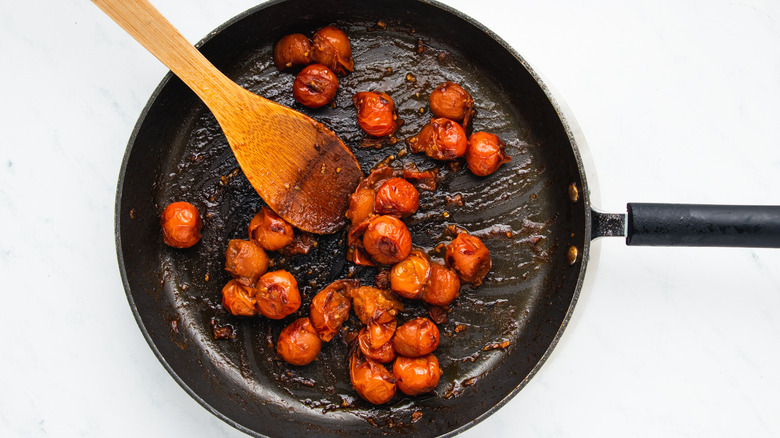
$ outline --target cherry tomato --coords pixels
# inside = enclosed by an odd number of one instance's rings
[[[390,272],[390,286],[391,290],[402,297],[410,299],[417,299],[421,297],[432,273],[431,268],[432,266],[426,254],[418,250],[412,250],[406,258],[393,266]]]
[[[350,203],[347,211],[346,216],[351,222],[353,226],[362,222],[372,215],[374,211],[376,193],[373,189],[358,188],[350,197]]]
[[[322,340],[326,342],[330,341],[336,334],[344,322],[348,319],[351,306],[350,296],[349,291],[359,285],[359,280],[337,280],[326,287],[317,294],[312,300],[310,307],[310,318],[313,326]]]
[[[360,397],[373,404],[378,405],[386,403],[394,397],[396,390],[396,380],[392,373],[385,368],[382,364],[368,358],[358,357],[359,353],[351,355],[349,368],[351,384]]]
[[[290,364],[299,366],[306,365],[315,360],[321,349],[322,342],[312,325],[309,319],[304,317],[296,320],[281,331],[277,343],[277,354],[285,361]]]
[[[356,315],[362,323],[367,325],[371,322],[384,323],[388,323],[395,320],[395,316],[403,309],[402,303],[389,291],[368,286],[361,286],[350,291],[354,311]]]
[[[376,213],[404,217],[410,216],[416,212],[419,206],[419,194],[416,188],[410,183],[404,179],[395,177],[387,180],[377,189],[375,201],[375,209]]]
[[[447,306],[459,296],[460,280],[457,274],[444,266],[437,263],[432,263],[429,282],[423,290],[421,298],[425,302],[437,306]]]
[[[199,212],[192,204],[185,202],[175,202],[168,205],[163,211],[161,215],[160,222],[162,228],[163,240],[167,245],[177,248],[188,248],[196,244],[201,238],[202,221]]]
[[[222,298],[223,307],[229,312],[234,315],[241,316],[254,316],[258,314],[255,299],[255,290],[251,287],[235,280],[231,280],[222,288]]]
[[[426,355],[432,352],[438,347],[440,336],[437,326],[428,318],[419,317],[406,322],[397,329],[393,338],[393,342],[396,352],[400,355],[410,357],[417,357]]]
[[[483,132],[476,132],[469,137],[468,145],[465,157],[467,165],[470,171],[476,175],[481,176],[486,176],[492,174],[504,163],[511,161],[511,158],[505,152],[505,144],[499,137],[494,134]]]
[[[343,31],[334,26],[327,26],[320,29],[313,35],[312,40],[311,55],[312,61],[324,65],[340,76],[344,76],[353,70],[354,64],[349,38]]]
[[[233,239],[229,241],[225,256],[225,270],[231,274],[234,279],[247,285],[254,285],[261,275],[265,274],[268,268],[269,260],[264,250],[255,242],[249,240]]]
[[[302,71],[297,75],[293,85],[293,96],[295,100],[304,105],[311,108],[319,108],[329,103],[334,98],[338,88],[338,80],[335,74],[328,68],[320,64],[312,64],[300,70]]]
[[[436,117],[442,117],[465,124],[464,121],[473,111],[474,101],[470,94],[458,84],[453,82],[448,81],[438,85],[436,89],[429,95],[429,103],[431,111]]]
[[[311,63],[311,42],[307,36],[300,34],[291,34],[283,37],[277,42],[274,48],[274,62],[278,70],[284,70],[296,66],[307,65]]]
[[[281,319],[297,311],[301,304],[301,298],[295,278],[289,272],[282,270],[265,273],[257,282],[256,291],[256,300],[257,306],[261,314],[271,319]]]
[[[385,93],[369,92],[359,92],[353,96],[353,102],[357,110],[357,121],[359,126],[368,134],[375,137],[381,137],[390,135],[397,129],[398,125],[397,111],[392,98]]]
[[[278,250],[292,242],[294,237],[294,231],[292,226],[272,210],[264,206],[253,218],[250,222],[249,227],[249,238],[257,242],[265,251],[273,251]]]
[[[400,219],[387,215],[380,215],[370,219],[363,236],[363,246],[370,256],[377,262],[381,264],[390,265],[397,263],[404,259],[411,252],[411,235],[407,227]]]
[[[434,159],[447,161],[456,159],[465,155],[468,143],[467,137],[465,132],[461,125],[454,121],[444,118],[433,118],[428,125],[425,125],[418,134],[406,140],[412,153],[423,152],[428,156]]]
[[[403,393],[411,396],[423,394],[434,390],[438,385],[442,373],[437,359],[432,353],[425,356],[413,358],[398,356],[393,365],[393,374],[396,379],[397,388]]]
[[[372,348],[379,348],[383,345],[391,341],[396,330],[397,326],[397,322],[394,316],[390,321],[380,322],[374,319],[370,320],[366,325],[367,335],[366,334],[368,345]]]
[[[455,239],[446,246],[445,259],[448,266],[455,271],[463,282],[476,286],[480,285],[492,266],[492,262],[488,250],[479,238],[465,233],[459,233]]]
[[[388,341],[376,348],[372,347],[371,341],[367,328],[362,328],[358,336],[358,345],[362,353],[367,357],[381,363],[391,363],[396,356],[396,352],[392,342]]]

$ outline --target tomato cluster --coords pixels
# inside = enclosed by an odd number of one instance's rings
[[[313,235],[295,229],[268,207],[262,207],[248,224],[248,239],[230,239],[225,252],[225,270],[233,277],[222,289],[222,305],[227,312],[242,317],[262,316],[272,320],[295,319],[282,329],[276,342],[277,357],[293,366],[304,366],[316,360],[324,345],[340,335],[352,345],[347,364],[352,386],[361,397],[374,405],[392,401],[397,391],[412,397],[435,390],[443,373],[435,353],[441,339],[438,325],[445,321],[449,306],[459,297],[462,283],[476,288],[484,282],[492,266],[490,253],[480,238],[462,230],[439,252],[416,247],[406,221],[413,220],[420,210],[420,190],[436,191],[439,169],[420,170],[409,162],[401,168],[378,164],[351,195],[346,216],[350,224],[347,234],[347,259],[356,265],[374,266],[379,270],[374,285],[368,286],[355,279],[339,279],[327,285],[309,300],[307,317],[299,312],[307,297],[301,296],[295,276],[283,269],[268,271],[275,264],[268,253],[305,254],[317,243]],[[461,85],[446,80],[429,93],[429,109],[434,117],[405,142],[409,152],[421,153],[436,161],[462,160],[473,174],[482,177],[492,174],[512,158],[506,154],[504,142],[494,133],[471,131],[476,118],[475,100]],[[325,26],[314,33],[311,39],[301,33],[283,36],[274,47],[274,63],[279,70],[298,71],[292,88],[295,101],[315,109],[329,104],[338,91],[338,79],[352,72],[355,66],[348,36],[335,26]],[[401,124],[393,98],[383,91],[361,91],[352,96],[358,126],[370,137],[392,136]],[[189,203],[177,202],[168,206],[160,217],[165,244],[185,249],[200,241],[203,223],[196,208]],[[404,300],[417,300],[426,304],[428,316],[405,314]]]

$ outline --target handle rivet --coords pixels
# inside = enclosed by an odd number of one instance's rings
[[[576,246],[570,246],[567,252],[567,258],[569,265],[572,265],[576,263],[578,256],[578,250]]]
[[[569,198],[572,203],[576,203],[579,199],[579,191],[577,185],[573,182],[569,185],[568,190]]]

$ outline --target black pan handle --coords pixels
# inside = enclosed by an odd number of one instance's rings
[[[627,207],[628,215],[610,214],[593,211],[593,237],[626,235],[626,245],[637,246],[677,246],[700,247],[747,247],[780,248],[780,206],[745,206],[641,203],[629,203]]]

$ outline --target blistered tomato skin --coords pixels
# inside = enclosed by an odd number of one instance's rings
[[[505,143],[495,134],[484,132],[476,132],[469,137],[468,145],[465,157],[467,165],[470,171],[478,176],[486,176],[496,172],[501,165],[507,162],[511,161],[511,157],[506,154],[505,149]]]
[[[312,326],[309,319],[304,317],[296,320],[288,326],[283,329],[277,341],[277,354],[286,362],[293,365],[300,366],[306,365],[315,360],[321,350],[322,342],[316,331]]]
[[[395,335],[393,338],[393,343],[396,351],[400,356],[415,357],[424,356],[434,351],[438,346],[440,338],[438,327],[428,318],[418,317],[405,323],[396,329]]]
[[[276,251],[286,246],[292,242],[294,238],[294,231],[292,226],[272,210],[267,207],[262,207],[261,211],[256,214],[250,222],[248,229],[250,239],[256,241],[265,251]]]
[[[363,236],[363,240],[364,248],[373,259],[380,264],[391,265],[399,262],[405,258],[410,253],[412,244],[411,235],[407,227],[400,219],[387,215],[376,216],[370,220]]]
[[[474,101],[470,94],[458,84],[453,82],[448,81],[438,85],[436,89],[431,94],[429,98],[429,105],[432,113],[437,117],[443,117],[461,123],[473,112]]]
[[[185,202],[175,202],[168,205],[161,214],[160,222],[163,236],[163,240],[167,245],[177,248],[189,248],[196,244],[201,238],[202,221],[199,212],[192,204]]]
[[[297,311],[301,304],[301,298],[295,278],[289,272],[282,270],[267,273],[260,277],[256,287],[256,304],[261,314],[271,319],[281,319]]]
[[[392,98],[385,93],[369,92],[359,92],[354,95],[352,100],[357,110],[357,121],[362,130],[368,134],[375,137],[382,137],[390,135],[398,128],[398,120],[397,111]]]
[[[361,357],[359,352],[351,356],[349,366],[351,383],[353,388],[361,398],[375,405],[380,405],[389,402],[394,396],[396,392],[396,380],[392,373],[385,368],[382,364],[368,358]]]
[[[253,288],[235,280],[231,280],[222,288],[222,302],[225,309],[232,314],[238,316],[254,316],[258,314],[255,299],[255,292]]]
[[[389,341],[377,347],[372,346],[372,343],[367,329],[363,328],[359,333],[358,338],[358,345],[362,353],[367,357],[380,363],[391,363],[396,356],[396,352],[394,348],[393,343]]]
[[[446,246],[445,256],[445,260],[448,266],[455,271],[463,282],[476,286],[480,285],[492,266],[492,262],[488,250],[479,238],[465,233],[459,233],[457,237]]]
[[[393,374],[396,379],[397,389],[407,395],[413,396],[423,394],[434,390],[438,385],[442,373],[437,359],[432,353],[425,356],[413,358],[398,356],[393,365]]]
[[[446,306],[453,302],[458,297],[461,284],[457,273],[438,263],[431,263],[431,269],[430,278],[428,283],[423,290],[421,297],[424,302],[437,306]]]
[[[369,218],[374,213],[375,203],[375,198],[376,194],[375,190],[363,188],[358,188],[350,197],[350,203],[345,216],[350,220],[352,225],[354,226]]]
[[[340,76],[344,76],[350,73],[354,67],[354,63],[349,39],[343,31],[334,26],[327,26],[318,30],[312,37],[312,46],[311,57],[312,61],[324,65]]]
[[[444,161],[450,161],[465,155],[468,144],[468,140],[465,132],[461,125],[454,121],[444,118],[433,118],[428,125],[425,125],[417,135],[406,140],[412,153],[422,152],[431,158]]]
[[[422,252],[414,249],[406,258],[392,267],[389,276],[391,290],[403,298],[412,299],[417,299],[421,298],[432,273],[431,269],[432,265],[426,255]]]
[[[399,217],[406,217],[415,213],[419,207],[419,193],[413,185],[404,179],[395,177],[384,182],[377,190],[375,200],[375,210],[377,214],[386,215],[391,215]]]
[[[269,264],[269,260],[264,250],[255,242],[250,240],[233,239],[229,241],[225,256],[225,270],[231,274],[233,278],[247,285],[254,285],[261,276],[266,273]]]
[[[373,322],[384,323],[388,323],[395,320],[395,316],[403,309],[402,303],[394,296],[389,291],[368,286],[360,286],[350,291],[353,307],[355,314],[362,323],[367,325]]]
[[[359,280],[337,280],[329,285],[318,293],[312,300],[310,307],[310,318],[313,326],[322,340],[326,342],[330,341],[336,334],[344,322],[348,319],[351,306],[351,301],[349,298],[349,291],[353,288],[359,286]]]
[[[291,34],[283,37],[277,42],[274,48],[274,62],[277,69],[281,71],[290,68],[298,66],[307,65],[311,63],[311,43],[308,37],[302,34]]]
[[[297,75],[293,85],[293,96],[296,101],[310,108],[319,108],[329,103],[335,97],[338,87],[338,80],[335,74],[328,68],[320,64],[313,64],[306,67]]]

